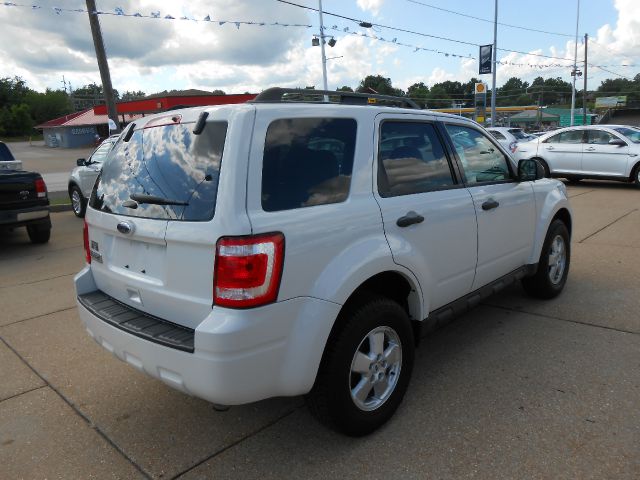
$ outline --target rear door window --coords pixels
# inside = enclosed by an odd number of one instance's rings
[[[192,134],[194,124],[166,125],[136,130],[127,142],[121,141],[108,155],[94,189],[90,202],[91,207],[104,212],[137,217],[170,220],[203,221],[210,220],[214,215],[220,171],[228,122],[208,122],[201,134]],[[136,202],[131,199],[132,194],[160,197],[173,204],[162,205],[155,203]]]
[[[0,161],[11,161],[15,160],[13,156],[8,147],[4,143],[0,143]]]
[[[335,118],[296,118],[275,120],[269,125],[266,136],[263,159],[261,200],[264,211],[279,211],[342,202],[348,198],[354,156],[357,125],[355,119]]]
[[[500,132],[492,130],[489,130],[489,132],[492,136],[498,140],[507,140],[505,136]]]
[[[584,130],[573,130],[571,131],[566,131],[555,135],[546,139],[544,143],[560,143],[575,144],[579,144],[583,142]]]

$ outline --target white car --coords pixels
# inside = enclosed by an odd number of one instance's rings
[[[15,159],[12,153],[9,149],[5,143],[0,141],[0,171],[15,171],[22,170],[22,161]]]
[[[595,125],[590,126],[569,127],[548,133],[533,141],[519,144],[515,157],[519,159],[535,159],[542,163],[548,176],[568,178],[571,182],[586,178],[612,180],[632,183],[640,188],[640,131],[636,128],[623,125]]]
[[[561,293],[569,270],[572,219],[564,184],[544,177],[539,163],[524,160],[517,169],[506,153],[479,124],[461,117],[411,108],[381,106],[389,97],[357,94],[331,91],[332,104],[311,101],[327,91],[268,89],[250,103],[186,109],[142,118],[127,128],[105,162],[94,187],[85,216],[84,245],[87,265],[75,277],[79,314],[91,338],[121,360],[183,392],[223,405],[238,405],[271,397],[307,394],[311,410],[323,422],[348,435],[365,435],[391,418],[409,385],[417,338],[519,279],[529,294],[548,299]],[[413,107],[409,99],[393,99]]]
[[[94,151],[87,159],[77,159],[77,167],[73,169],[70,175],[68,183],[68,192],[74,214],[80,218],[84,217],[87,203],[89,197],[96,179],[100,172],[104,160],[115,144],[120,134],[107,137]]]
[[[522,128],[500,127],[491,127],[487,129],[501,145],[508,149],[511,153],[515,152],[519,143],[532,140],[536,138],[534,135],[527,134]]]

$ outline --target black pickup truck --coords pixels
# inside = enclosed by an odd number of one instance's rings
[[[16,161],[8,148],[4,143],[0,142],[0,236],[4,231],[25,226],[31,242],[36,243],[46,243],[50,237],[51,224],[49,212],[49,200],[46,185],[41,175],[38,173],[19,170],[21,163]]]

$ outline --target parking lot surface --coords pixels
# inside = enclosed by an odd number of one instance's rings
[[[346,438],[322,428],[307,412],[302,398],[273,399],[220,412],[206,402],[186,396],[116,360],[88,337],[76,313],[72,278],[83,267],[82,222],[69,212],[52,214],[52,237],[49,245],[33,246],[22,229],[0,238],[0,478],[390,478],[461,478],[640,479],[640,192],[628,185],[599,182],[584,182],[569,188],[574,215],[571,270],[564,293],[550,302],[527,298],[519,285],[501,293],[454,322],[425,338],[418,350],[412,381],[405,400],[393,419],[376,433],[361,439]]]

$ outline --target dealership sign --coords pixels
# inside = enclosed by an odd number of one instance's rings
[[[595,104],[595,108],[609,108],[621,106],[626,106],[627,100],[627,96],[614,96],[610,97],[600,97],[596,98]]]
[[[492,73],[492,51],[493,45],[485,45],[479,47],[479,74],[487,74]]]

